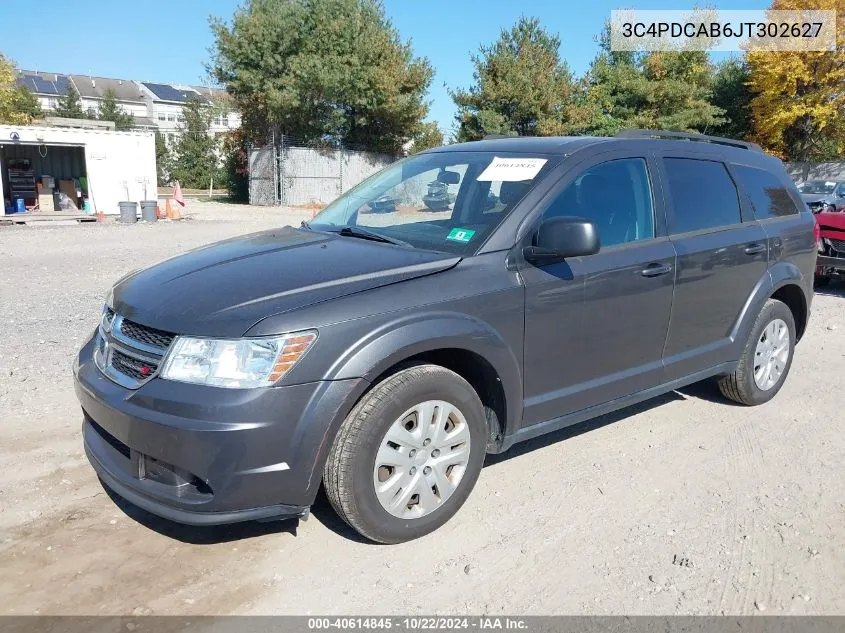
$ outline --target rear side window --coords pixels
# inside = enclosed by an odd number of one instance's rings
[[[664,163],[672,205],[670,217],[670,232],[675,234],[704,229],[721,227],[741,223],[741,217],[739,201],[736,188],[724,164],[715,161],[680,158],[665,158]]]
[[[734,169],[741,185],[749,195],[754,211],[755,218],[759,220],[775,217],[780,217],[798,214],[798,209],[787,191],[776,176],[764,170],[742,165],[733,165]]]

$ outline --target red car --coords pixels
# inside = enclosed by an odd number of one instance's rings
[[[837,212],[822,212],[815,214],[815,217],[819,231],[818,254],[815,276],[815,282],[817,286],[823,286],[829,283],[833,275],[845,275],[845,213]]]

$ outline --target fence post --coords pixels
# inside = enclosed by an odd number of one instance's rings
[[[338,193],[338,196],[343,194],[344,190],[344,186],[343,177],[344,173],[343,169],[344,159],[344,147],[341,141],[339,152],[339,177],[340,189]]]
[[[285,136],[282,134],[279,141],[278,164],[278,177],[277,188],[280,193],[279,204],[284,206],[287,202],[286,198],[285,185],[285,166],[286,162],[285,147]]]

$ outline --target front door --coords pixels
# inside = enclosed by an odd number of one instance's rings
[[[580,216],[591,220],[597,225],[602,249],[596,254],[542,267],[527,266],[521,271],[525,287],[524,403],[523,426],[536,424],[656,386],[662,382],[662,354],[670,315],[674,283],[675,249],[664,233],[661,197],[653,195],[650,162],[644,157],[603,157],[579,169],[576,175],[568,177],[543,213],[543,219],[557,215]]]

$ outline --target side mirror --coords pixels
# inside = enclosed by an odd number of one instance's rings
[[[575,217],[553,217],[542,222],[534,238],[534,245],[522,249],[525,259],[535,265],[547,265],[560,262],[569,257],[587,256],[597,253],[601,247],[597,229],[594,223],[586,219]]]

